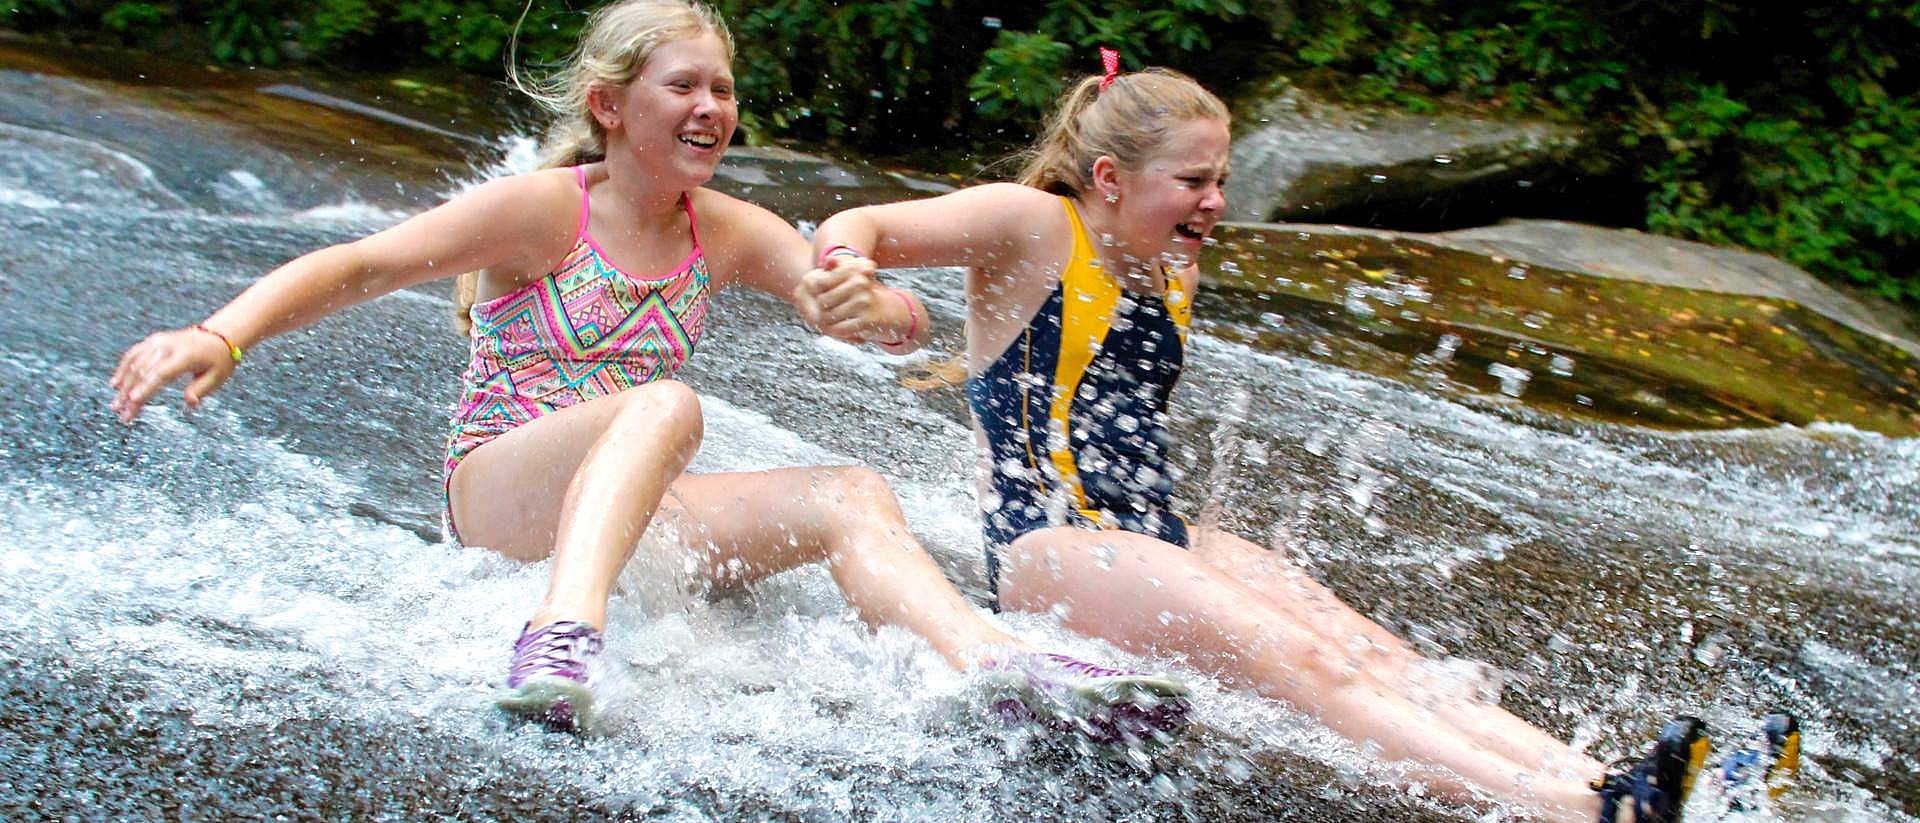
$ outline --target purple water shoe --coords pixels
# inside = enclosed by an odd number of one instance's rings
[[[593,697],[587,685],[589,661],[601,651],[603,644],[602,633],[589,624],[575,621],[560,621],[535,630],[528,623],[515,644],[507,682],[508,691],[495,701],[502,710],[519,719],[540,723],[552,730],[574,732],[584,731],[591,721]]]
[[[1188,687],[1177,678],[1103,667],[1060,654],[1024,653],[984,666],[994,713],[1011,724],[1032,724],[1058,732],[1078,735],[1097,745],[1119,748],[1167,743],[1184,728],[1190,708]]]

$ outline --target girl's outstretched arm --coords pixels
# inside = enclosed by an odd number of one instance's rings
[[[1044,229],[1058,218],[1059,207],[1055,196],[1034,188],[1008,183],[995,183],[967,188],[932,198],[856,208],[838,213],[821,224],[814,236],[814,249],[822,257],[851,253],[870,259],[879,267],[925,266],[965,266],[995,270],[1030,258],[1042,241],[1054,238]]]
[[[308,325],[335,311],[407,286],[480,269],[531,270],[548,262],[535,257],[563,252],[576,193],[568,196],[564,176],[538,173],[490,181],[455,199],[369,237],[308,253],[275,269],[201,323],[185,329],[155,333],[127,350],[109,381],[116,394],[111,407],[126,423],[134,420],[156,392],[187,375],[193,378],[184,395],[188,407],[195,407],[230,377],[246,349],[269,337]]]
[[[916,350],[928,335],[927,311],[909,291],[884,287],[872,275],[872,267],[837,267],[837,260],[817,269],[811,246],[789,223],[765,209],[718,193],[702,192],[710,214],[723,219],[706,219],[709,257],[724,259],[726,266],[716,266],[716,279],[724,270],[727,281],[737,281],[789,301],[809,327],[834,338],[856,343],[875,343],[897,354]]]

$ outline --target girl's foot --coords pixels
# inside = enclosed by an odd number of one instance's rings
[[[1751,746],[1736,751],[1722,758],[1720,772],[1728,810],[1743,810],[1761,807],[1759,799],[1764,793],[1769,799],[1777,799],[1797,777],[1800,763],[1800,728],[1796,717],[1788,713],[1777,713],[1766,716],[1760,734]]]
[[[1612,773],[1593,783],[1593,788],[1601,794],[1600,823],[1678,823],[1698,772],[1705,762],[1710,746],[1705,722],[1683,714],[1667,724],[1647,755],[1627,771]]]
[[[981,669],[988,675],[994,712],[1009,722],[1037,724],[1055,731],[1077,734],[1100,746],[1122,746],[1167,742],[1184,727],[1190,707],[1187,686],[1177,678],[1102,667],[1060,654],[1024,652],[1003,660],[987,662]]]
[[[516,643],[510,665],[506,692],[495,701],[502,710],[519,719],[539,723],[555,731],[577,732],[587,728],[591,720],[593,698],[588,686],[588,664],[603,648],[602,633],[589,624],[575,621],[560,621],[534,630],[530,623],[525,627]]]

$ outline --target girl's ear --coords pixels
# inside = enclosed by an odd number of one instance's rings
[[[1095,191],[1091,193],[1109,202],[1116,202],[1120,192],[1117,164],[1110,155],[1102,155],[1093,162],[1090,172]]]
[[[605,129],[613,129],[619,125],[620,117],[615,99],[616,89],[601,83],[596,82],[589,85],[586,101],[590,115]]]

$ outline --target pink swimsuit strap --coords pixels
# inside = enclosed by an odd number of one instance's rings
[[[581,191],[581,207],[575,238],[575,246],[584,242],[604,261],[619,269],[588,229],[591,209],[585,166],[575,166],[576,178]],[[678,276],[697,258],[701,257],[703,253],[697,226],[697,219],[689,194],[683,194],[682,203],[688,218],[692,247],[688,256],[674,268],[669,276]]]

